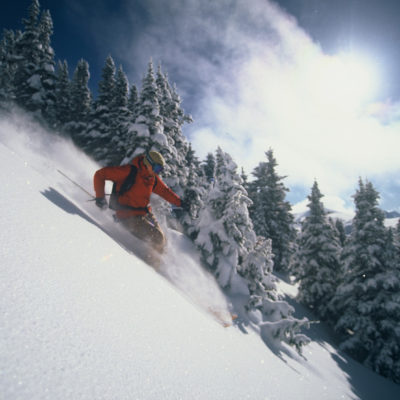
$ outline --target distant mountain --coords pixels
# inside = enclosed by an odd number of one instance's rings
[[[343,221],[345,229],[346,234],[350,234],[351,230],[352,220],[354,216],[354,213],[348,212],[341,212],[333,210],[328,209],[327,212],[329,217],[333,219],[333,220],[340,219]],[[395,227],[400,217],[400,213],[396,211],[387,211],[383,210],[385,217],[385,227]],[[301,212],[294,213],[295,221],[296,229],[300,229],[300,225],[304,218],[309,214],[309,210]]]
[[[385,215],[385,218],[389,219],[396,218],[400,218],[400,213],[396,211],[384,211]]]

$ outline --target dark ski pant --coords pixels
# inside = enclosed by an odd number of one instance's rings
[[[135,236],[142,240],[146,242],[150,242],[153,246],[156,253],[162,253],[164,249],[166,242],[165,236],[158,222],[152,213],[150,213],[144,216],[133,216],[126,218],[120,220],[123,226],[131,233]]]

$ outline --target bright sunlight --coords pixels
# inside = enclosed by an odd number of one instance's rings
[[[359,111],[374,94],[377,86],[377,75],[372,62],[362,57],[350,54],[341,54],[333,56],[324,56],[318,58],[312,68],[312,75],[311,79],[312,85],[312,91],[314,96],[318,96],[321,106],[327,106],[350,112]]]

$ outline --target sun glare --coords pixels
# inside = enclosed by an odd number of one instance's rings
[[[332,56],[324,56],[318,59],[311,70],[313,75],[311,78],[314,93],[318,96],[319,100],[332,107],[337,107],[351,111],[358,109],[371,99],[376,88],[376,75],[371,62],[354,55],[343,54]]]

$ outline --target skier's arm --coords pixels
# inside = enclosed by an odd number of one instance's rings
[[[105,181],[108,180],[115,182],[125,179],[129,173],[129,165],[126,169],[127,166],[122,166],[118,167],[106,167],[99,169],[94,175],[94,180],[93,178],[95,194],[95,198],[103,198],[105,195]]]
[[[157,181],[154,188],[153,187],[153,192],[155,193],[170,203],[178,207],[182,206],[181,205],[181,201],[180,197],[171,190],[157,175]]]

